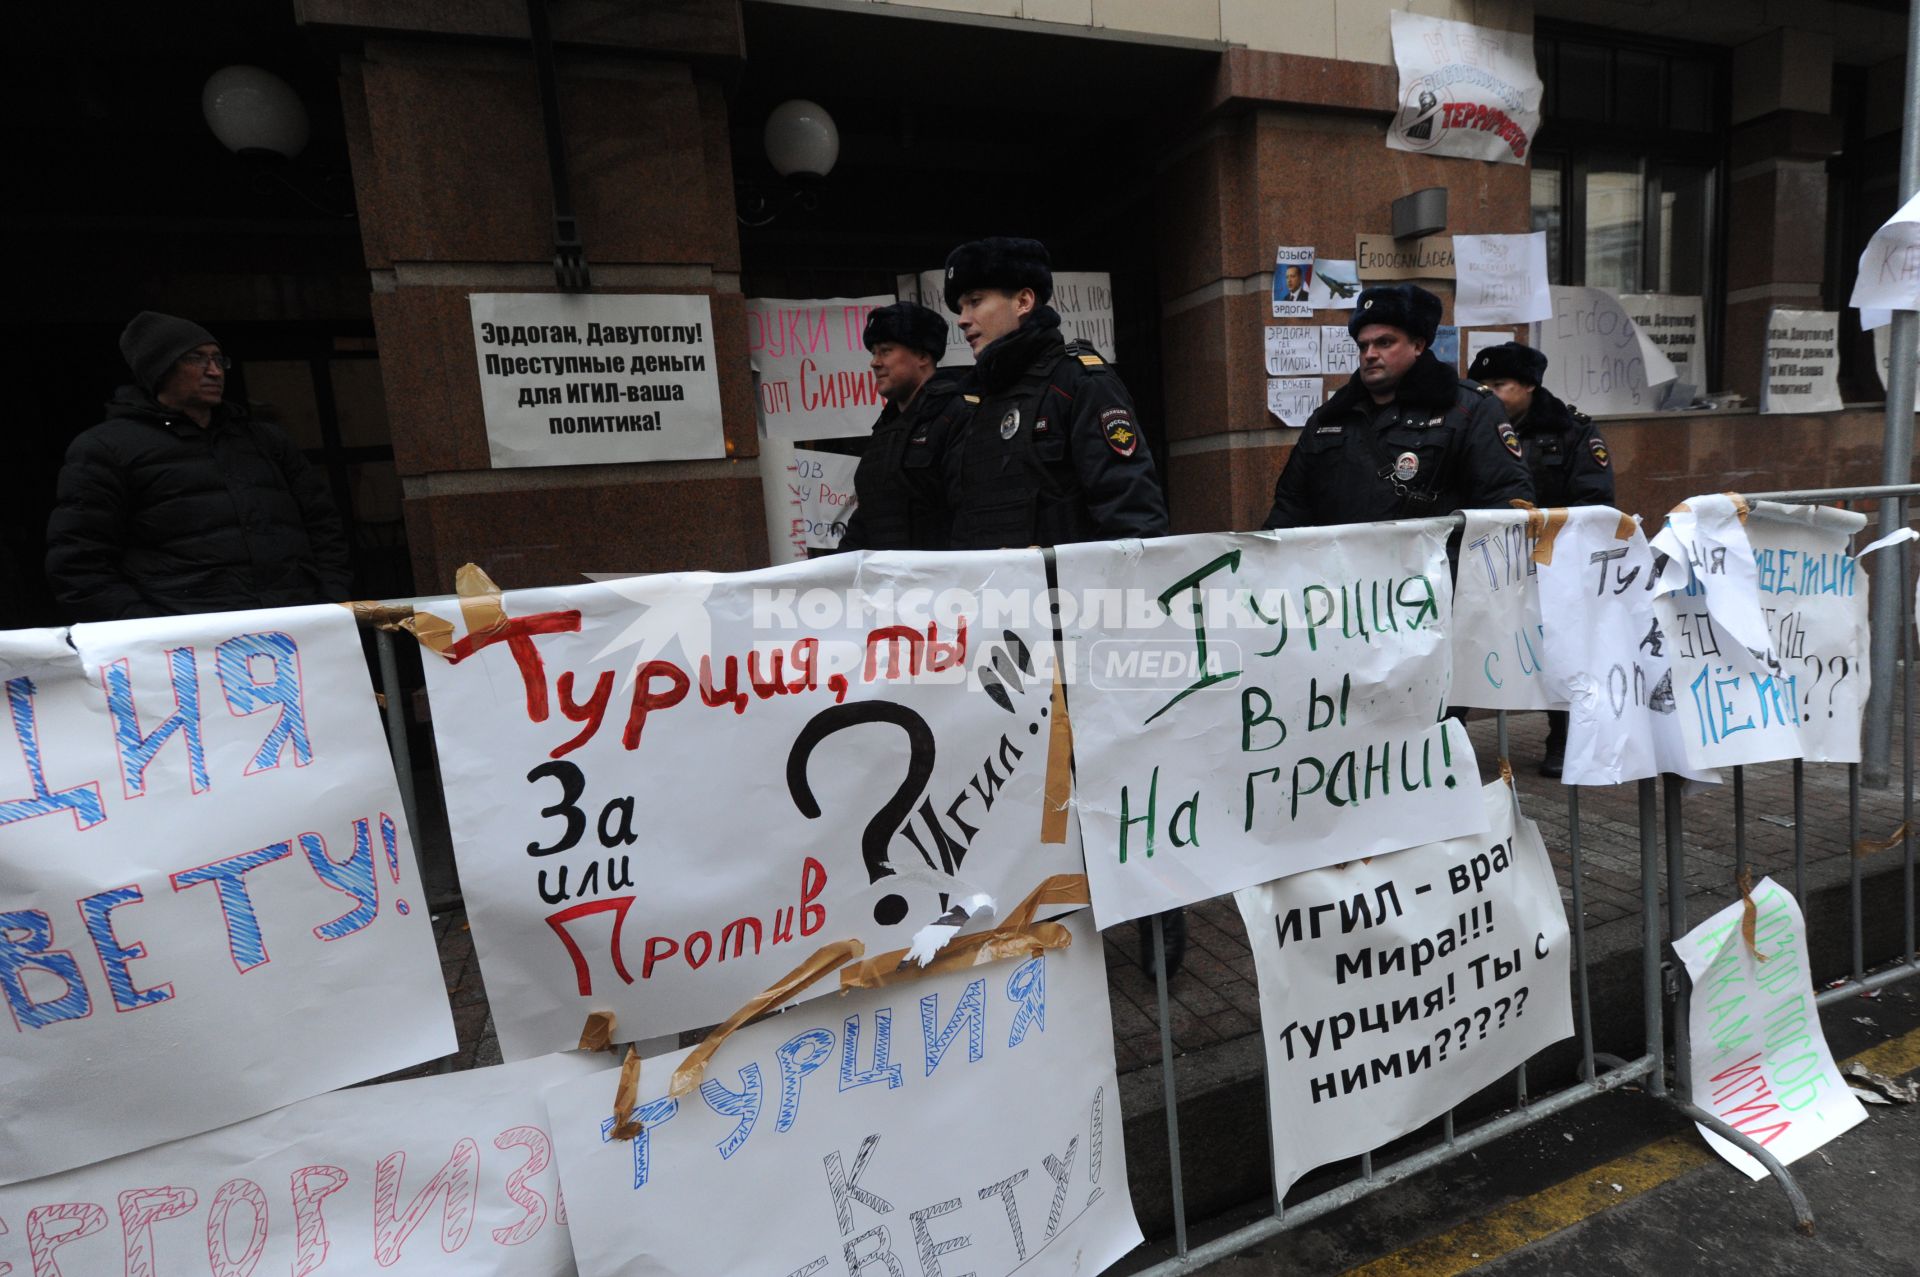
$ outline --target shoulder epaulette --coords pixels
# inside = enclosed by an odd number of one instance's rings
[[[968,403],[978,405],[981,401],[981,397],[973,394],[962,394],[962,398]]]

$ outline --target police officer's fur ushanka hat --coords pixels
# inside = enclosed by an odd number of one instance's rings
[[[870,311],[865,325],[863,339],[865,347],[870,351],[882,343],[893,343],[926,354],[937,363],[944,357],[948,342],[947,321],[935,311],[913,302],[902,301]]]
[[[1473,360],[1468,375],[1470,380],[1483,383],[1495,380],[1510,380],[1539,387],[1548,364],[1548,358],[1540,351],[1516,342],[1509,342],[1484,349]]]
[[[1016,292],[1022,288],[1033,288],[1037,304],[1046,304],[1052,296],[1052,274],[1048,249],[1038,240],[1015,237],[991,237],[963,244],[952,251],[946,261],[944,297],[948,309],[958,313],[960,296],[975,289],[990,288]]]
[[[1362,328],[1378,324],[1399,328],[1413,338],[1429,346],[1435,338],[1442,314],[1442,303],[1436,295],[1414,285],[1401,283],[1368,287],[1361,292],[1348,325],[1350,334],[1356,336]]]

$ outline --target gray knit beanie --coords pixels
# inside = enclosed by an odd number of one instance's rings
[[[154,391],[175,363],[185,354],[203,344],[217,344],[217,339],[196,323],[182,318],[151,311],[143,311],[130,322],[120,337],[119,348],[139,384],[148,391]]]

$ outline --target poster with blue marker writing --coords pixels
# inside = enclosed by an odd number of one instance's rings
[[[194,1134],[452,1052],[455,1036],[412,847],[354,620],[344,608],[326,606],[145,620],[0,634],[0,668],[9,718],[0,728],[0,990],[10,1015],[0,1026],[0,1186]]]
[[[210,1132],[0,1190],[0,1273],[77,1277],[345,1277],[378,1273],[394,1277],[573,1277],[575,1269],[541,1092],[548,1086],[586,1075],[606,1076],[613,1057],[577,1053],[328,1093]]]
[[[1452,634],[1454,674],[1452,703],[1458,706],[1504,710],[1539,710],[1565,707],[1564,689],[1556,688],[1544,671],[1545,630],[1540,601],[1539,565],[1532,559],[1536,542],[1528,527],[1528,513],[1517,510],[1467,510],[1456,587]]]
[[[974,1274],[978,1277],[1082,1277],[1105,1270],[1142,1240],[1130,1200],[1102,945],[1087,910],[1064,920],[1069,946],[808,1003],[734,1033],[707,1063],[699,1087],[675,1099],[669,1089],[685,1051],[644,1061],[635,1114],[643,1129],[631,1142],[612,1138],[613,1079],[603,1076],[569,1082],[546,1093],[581,1277],[711,1277],[715,1274]]]

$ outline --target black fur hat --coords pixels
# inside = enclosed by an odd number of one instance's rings
[[[891,342],[928,355],[937,364],[945,355],[948,343],[948,323],[939,313],[911,301],[902,301],[872,310],[866,321],[863,337],[864,346],[870,351],[883,342]]]
[[[1413,338],[1429,346],[1435,338],[1442,314],[1442,303],[1437,296],[1411,283],[1370,286],[1361,292],[1348,324],[1350,334],[1355,335],[1366,326],[1378,324],[1399,328]]]
[[[975,289],[992,288],[1015,292],[1022,288],[1033,288],[1037,304],[1045,305],[1052,296],[1052,274],[1048,249],[1038,240],[1013,237],[991,237],[963,244],[952,251],[946,261],[944,298],[948,309],[958,313],[960,296]]]
[[[1540,351],[1516,342],[1509,341],[1480,351],[1471,364],[1468,375],[1469,380],[1480,382],[1505,379],[1539,387],[1548,364],[1547,357]]]

